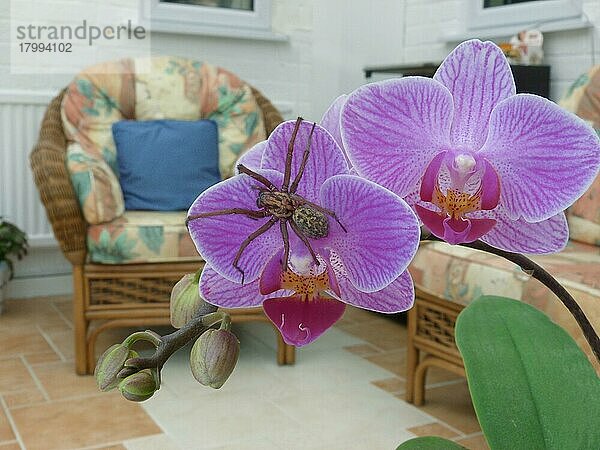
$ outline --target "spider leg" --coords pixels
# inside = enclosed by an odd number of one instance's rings
[[[278,190],[276,186],[270,181],[265,177],[255,172],[241,164],[237,166],[238,171],[247,175],[269,188],[271,190]]]
[[[289,269],[288,264],[289,259],[290,245],[288,232],[287,225],[287,219],[280,219],[280,224],[281,232],[284,244],[284,254],[282,264],[282,269],[285,273]]]
[[[289,222],[292,229],[295,233],[305,245],[308,249],[316,265],[320,265],[320,263],[308,239],[301,229],[298,227],[296,223],[291,220]]]
[[[347,233],[347,230],[341,222],[334,211],[324,208],[314,203],[304,199],[302,199],[302,203],[308,205],[312,208],[318,211],[328,215],[334,219],[340,226],[343,230],[343,231]]]
[[[188,216],[185,221],[186,227],[189,227],[189,222],[200,218],[204,218],[213,216],[233,214],[237,214],[244,215],[250,218],[255,219],[263,218],[269,215],[266,211],[262,210],[256,211],[248,209],[240,208],[231,208],[222,210],[214,211]]]
[[[287,192],[291,176],[292,157],[294,149],[294,145],[298,131],[303,120],[301,117],[298,117],[296,121],[294,129],[289,143],[288,148],[285,165],[284,179],[282,184],[281,191]]]
[[[289,193],[295,193],[299,183],[303,175],[304,170],[307,163],[310,152],[311,142],[316,124],[314,122],[309,135],[307,144],[303,154],[303,158],[301,164],[294,180],[290,188]]]
[[[255,239],[270,229],[279,219],[272,217],[272,218],[255,231],[248,236],[242,243],[234,258],[234,260],[232,264],[234,268],[240,272],[242,277],[241,282],[242,286],[244,283],[244,272],[238,265],[239,260],[241,257],[243,252],[250,243]]]

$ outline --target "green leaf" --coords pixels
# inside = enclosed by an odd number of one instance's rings
[[[465,448],[454,442],[437,436],[429,436],[427,437],[419,437],[408,440],[398,446],[396,450],[465,450]]]
[[[139,228],[138,234],[140,238],[146,246],[148,248],[155,253],[159,253],[164,241],[163,226],[145,226]]]
[[[481,426],[491,449],[585,449],[600,448],[600,380],[585,355],[570,336],[541,312],[529,305],[512,299],[484,295],[473,302],[459,315],[456,326],[456,341],[464,360],[471,396]]]

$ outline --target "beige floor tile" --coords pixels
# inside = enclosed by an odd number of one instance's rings
[[[74,359],[74,338],[73,331],[69,329],[65,329],[64,331],[54,332],[47,334],[53,345],[60,353],[61,357],[68,361]]]
[[[471,401],[466,381],[462,382],[434,388],[427,389],[425,395],[425,404],[419,408],[465,434],[471,434],[481,431]]]
[[[376,313],[351,306],[347,306],[343,316],[340,322],[357,323],[367,322],[379,318],[381,317]]]
[[[347,346],[343,348],[350,352],[359,356],[370,356],[376,354],[381,353],[381,350],[369,344],[356,344],[358,345]]]
[[[418,436],[437,436],[442,437],[447,439],[451,439],[456,437],[459,435],[454,431],[443,424],[436,422],[431,423],[415,427],[409,428],[406,430]]]
[[[55,352],[54,351],[50,352],[36,353],[25,355],[25,358],[28,364],[32,365],[43,364],[47,363],[60,361],[60,356]]]
[[[101,393],[97,388],[94,377],[90,376],[80,376],[75,373],[72,362],[60,362],[45,364],[33,367],[33,370],[45,390],[48,394],[51,400],[57,400],[69,398],[96,395]]]
[[[0,321],[0,358],[14,356],[22,354],[41,353],[45,353],[52,352],[52,348],[48,344],[40,332],[31,327],[15,328],[10,327],[4,328]]]
[[[56,310],[52,304],[52,299],[47,297],[41,297],[32,299],[18,299],[8,300],[2,315],[0,317],[0,329],[12,328],[16,328],[24,331],[33,329],[37,326],[68,326],[62,317]]]
[[[124,442],[124,447],[128,450],[179,450],[180,448],[174,442],[170,437],[165,434],[159,434],[161,435],[156,435],[144,437]]]
[[[32,387],[32,388],[22,391],[15,392],[4,394],[3,397],[9,409],[21,406],[45,402],[46,399],[40,390],[36,387]]]
[[[3,443],[0,443],[0,450],[21,450],[21,448],[19,444],[15,441],[11,442]]]
[[[15,435],[3,409],[0,406],[0,442],[5,441],[11,441],[15,439]]]
[[[139,405],[125,400],[118,394],[114,393],[100,396],[53,402],[41,405],[13,409],[11,412],[17,428],[28,450],[48,450],[59,449],[64,450],[107,443],[111,443],[162,432]],[[60,429],[60,433],[55,432]]]
[[[0,362],[0,394],[27,390],[36,389],[35,383],[26,367],[20,358],[9,358]]]
[[[93,450],[128,450],[124,445],[120,444],[115,444],[117,445],[112,445],[101,447],[94,448]]]
[[[53,302],[55,308],[59,310],[62,314],[65,319],[67,319],[72,325],[73,319],[73,302],[72,297],[67,297],[63,298],[56,298]]]
[[[381,389],[387,392],[391,393],[395,393],[404,392],[405,388],[405,381],[401,379],[396,377],[391,377],[393,378],[388,378],[380,380],[372,381],[371,383]]]
[[[378,365],[403,378],[406,378],[406,368],[407,364],[406,359],[406,350],[395,350],[368,356],[365,358],[374,364]],[[458,380],[462,379],[461,377],[453,373],[437,367],[432,367],[428,369],[426,379],[426,385],[430,385],[443,382]]]
[[[396,322],[392,319],[388,318],[377,318],[374,320],[353,324],[342,328],[345,332],[355,336],[371,344],[380,349],[388,351],[392,351],[406,348],[406,328],[403,324]]]
[[[456,442],[470,450],[489,450],[490,448],[482,434],[477,436],[461,439],[457,439]]]

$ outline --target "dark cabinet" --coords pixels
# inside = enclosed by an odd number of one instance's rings
[[[517,93],[530,93],[539,95],[548,98],[550,94],[550,66],[542,65],[535,66],[531,65],[511,65],[511,67],[515,81]],[[440,64],[427,63],[422,65],[413,66],[403,65],[373,66],[363,68],[367,80],[371,79],[374,74],[389,74],[390,77],[397,76],[419,76],[432,77]]]

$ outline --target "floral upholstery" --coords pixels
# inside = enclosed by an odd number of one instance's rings
[[[186,212],[125,211],[123,215],[108,223],[92,225],[88,228],[87,240],[89,261],[96,263],[111,264],[168,262],[200,259],[186,228],[185,223]]]
[[[119,218],[124,212],[123,196],[119,184],[116,163],[116,151],[111,128],[114,122],[124,119],[150,120],[167,118],[184,120],[211,119],[217,121],[219,133],[219,159],[221,174],[224,178],[232,176],[234,163],[241,153],[266,137],[261,113],[249,86],[230,72],[209,64],[176,57],[155,57],[123,60],[101,64],[90,68],[77,75],[67,89],[62,106],[63,124],[68,141],[67,166],[86,221],[91,224],[99,224]]]
[[[499,295],[523,300],[548,314],[554,321],[566,329],[578,342],[582,348],[589,350],[581,332],[571,315],[557,298],[544,286],[538,281],[522,271],[519,267],[498,256],[463,247],[436,242],[428,242],[421,245],[416,257],[409,268],[416,284],[423,289],[445,299],[465,305],[481,295]],[[600,269],[600,247],[571,241],[565,250],[557,254],[545,255],[529,256],[559,280],[578,302],[596,329],[600,331]]]
[[[592,67],[587,73],[580,76],[569,89],[560,104],[565,108],[587,121],[600,135],[600,65]],[[600,175],[588,190],[568,211],[568,217],[571,239],[600,246]]]

